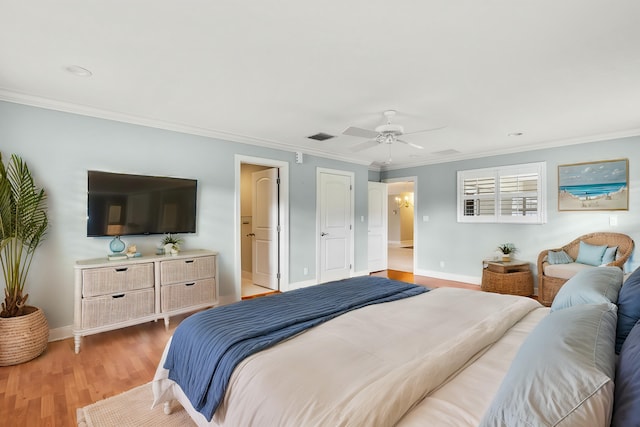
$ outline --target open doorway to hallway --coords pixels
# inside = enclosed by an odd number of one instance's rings
[[[235,301],[242,298],[243,270],[245,270],[245,284],[257,284],[268,289],[272,292],[285,291],[289,289],[289,163],[285,161],[236,154],[234,159],[235,165],[235,249],[232,261],[234,266],[233,280]],[[245,176],[245,183],[250,181],[250,187],[246,184],[243,191],[242,169],[244,165],[252,165],[256,168]],[[256,293],[250,290],[261,290],[246,285],[247,297]],[[246,257],[247,251],[250,255],[248,263]],[[245,252],[245,258],[243,266],[243,248]],[[256,244],[248,244],[253,240]],[[248,278],[246,272],[251,272]],[[250,170],[252,166],[247,166]]]
[[[267,207],[261,206],[258,211],[256,203],[265,203],[259,198],[260,194],[254,194],[261,187],[256,187],[256,175],[265,173],[270,170],[276,170],[275,174],[277,177],[277,168],[256,164],[242,163],[240,173],[241,183],[240,187],[241,193],[240,205],[241,217],[240,241],[241,245],[241,297],[245,299],[267,294],[278,291],[277,285],[269,287],[269,277],[264,280],[260,276],[262,270],[267,270],[267,274],[271,274],[272,268],[278,269],[277,242],[272,242],[274,236],[268,236],[269,232],[265,233],[261,228],[265,228],[265,223],[274,222],[277,228],[278,196],[277,189],[272,196],[273,201],[268,201]],[[269,189],[271,183],[267,183],[268,187],[262,189],[262,193],[273,193]],[[265,245],[275,245],[274,251],[264,249]]]
[[[414,269],[414,190],[415,185],[413,181],[389,182],[388,190],[388,269],[412,273]]]

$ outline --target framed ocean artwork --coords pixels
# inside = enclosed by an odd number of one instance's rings
[[[562,165],[558,165],[558,211],[585,211],[608,210],[628,210],[628,199],[629,195],[628,182],[628,159],[611,160]]]

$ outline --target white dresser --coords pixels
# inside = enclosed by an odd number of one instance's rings
[[[76,261],[75,268],[74,338],[76,354],[80,351],[81,337],[163,318],[168,330],[170,316],[214,306],[218,303],[217,252],[202,250],[182,251],[176,256],[162,255],[154,255],[138,257],[114,262],[104,258]]]

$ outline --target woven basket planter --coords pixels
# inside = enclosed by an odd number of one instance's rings
[[[47,346],[49,335],[49,330],[47,320],[42,309],[33,307],[34,311],[26,315],[9,318],[0,318],[0,366],[6,366],[18,364],[31,360],[43,353]]]

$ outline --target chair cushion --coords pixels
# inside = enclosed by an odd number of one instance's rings
[[[640,320],[640,268],[637,268],[627,279],[624,283],[620,291],[618,299],[618,315],[616,345],[616,352],[620,352],[622,346],[624,341],[638,320]]]
[[[618,246],[614,246],[612,247],[608,247],[605,251],[602,258],[602,264],[605,265],[614,262],[616,259],[616,257]]]
[[[602,264],[602,259],[605,252],[607,248],[607,245],[598,246],[589,244],[582,241],[580,241],[579,246],[579,250],[576,262],[580,263],[594,266],[598,266]]]
[[[621,349],[616,370],[614,407],[613,412],[612,427],[621,427],[637,425],[640,418],[640,369],[637,368],[640,366],[640,322],[637,322],[627,337]]]
[[[555,311],[576,305],[585,304],[616,303],[622,286],[623,274],[622,270],[617,267],[598,267],[581,270],[566,282],[559,290],[551,306],[551,311]]]
[[[547,261],[551,264],[565,264],[575,262],[564,250],[557,251],[553,251],[549,250],[547,254]]]
[[[613,303],[579,305],[551,313],[538,324],[521,346],[480,425],[484,427],[493,426],[561,426],[566,427],[603,426],[610,422],[614,395],[615,355],[614,351],[616,318],[616,308]]]
[[[544,275],[556,278],[564,279],[566,280],[571,278],[577,273],[582,270],[591,269],[595,267],[589,265],[577,263],[569,263],[567,264],[545,264],[543,268]]]

